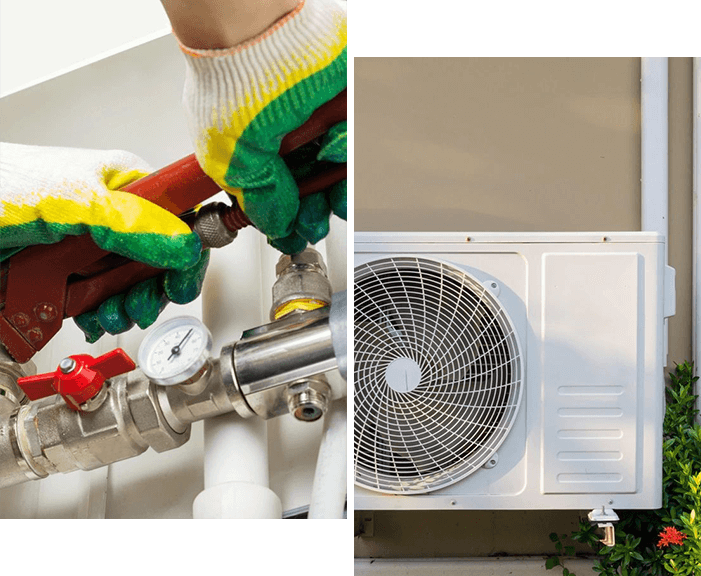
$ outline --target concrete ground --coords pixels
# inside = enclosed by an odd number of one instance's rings
[[[404,559],[400,560],[388,559],[355,559],[354,576],[360,576],[381,574],[385,576],[425,576],[434,574],[444,576],[534,576],[541,575],[560,576],[562,569],[557,567],[551,570],[545,568],[546,557],[522,556],[515,557],[447,559]],[[592,568],[594,559],[582,558],[564,559],[564,566],[577,576],[592,576],[596,574]]]

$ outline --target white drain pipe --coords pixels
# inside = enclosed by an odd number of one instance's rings
[[[345,397],[333,402],[324,418],[324,426],[313,483],[308,519],[342,519],[346,499],[347,485],[347,466],[346,449],[347,403]]]
[[[668,228],[668,58],[641,58],[641,65],[641,230],[661,233],[665,239],[665,265],[668,265],[668,243],[669,239]],[[665,365],[667,365],[668,347],[668,321],[664,320],[664,337]]]
[[[693,166],[693,263],[692,334],[693,357],[695,368],[695,375],[699,375],[701,371],[701,277],[701,266],[699,262],[701,255],[701,208],[699,204],[699,196],[701,184],[701,88],[701,58],[695,57],[693,61]],[[701,387],[697,381],[696,395],[701,393]],[[701,412],[701,399],[697,398],[697,407]],[[698,419],[701,424],[701,414]]]
[[[204,421],[204,491],[199,494],[193,503],[193,518],[282,518],[282,507],[280,499],[269,487],[269,475],[267,422],[255,416],[246,420],[233,413]],[[211,251],[209,268],[203,290],[203,320],[213,334],[213,352],[218,355],[222,346],[240,338],[242,331],[268,322],[261,309],[261,293],[270,292],[269,279],[263,270],[270,267],[267,256],[263,257],[261,235],[253,228],[240,231],[236,240],[229,246]]]

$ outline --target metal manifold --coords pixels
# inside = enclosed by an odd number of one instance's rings
[[[154,383],[141,368],[107,379],[90,401],[71,406],[63,392],[30,401],[17,384],[18,379],[25,377],[28,365],[18,365],[1,347],[0,364],[0,488],[43,478],[51,474],[94,469],[141,454],[150,447],[159,453],[176,448],[188,442],[192,422],[233,412],[244,418],[257,416],[266,419],[289,413],[304,422],[321,418],[332,400],[345,397],[346,335],[346,293],[326,294],[313,287],[319,285],[317,276],[324,265],[312,249],[300,255],[282,260],[287,265],[278,268],[277,307],[286,306],[286,313],[270,323],[244,332],[241,339],[222,348],[219,358],[207,360],[196,375],[173,385]],[[70,371],[75,365],[63,361],[56,373]],[[340,370],[342,378],[327,378],[325,373]],[[309,300],[316,300],[319,306],[310,308]]]

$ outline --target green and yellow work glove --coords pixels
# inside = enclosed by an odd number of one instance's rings
[[[300,200],[294,176],[278,153],[283,137],[303,124],[316,109],[344,90],[347,83],[347,43],[345,2],[334,0],[302,0],[297,8],[256,38],[233,48],[220,50],[196,50],[181,46],[187,61],[184,101],[198,160],[204,171],[225,190],[235,197],[252,223],[267,236],[271,244],[286,253],[301,252],[309,241],[313,245],[328,234],[331,211],[346,219],[346,181],[326,192]],[[318,161],[346,162],[346,122],[332,128],[312,153],[312,148],[299,152],[313,154],[307,160],[312,163]]]
[[[151,325],[168,302],[186,303],[199,296],[208,259],[208,251],[202,252],[199,238],[180,219],[152,203],[134,195],[118,190],[153,171],[143,160],[128,152],[33,146],[0,143],[0,262],[29,245],[57,243],[67,235],[90,234],[97,245],[104,249],[156,267],[170,269],[161,277],[148,280],[134,287],[129,293],[113,296],[96,309],[74,319],[85,333],[87,341],[94,342],[106,331],[115,334],[126,331],[136,323],[142,328]]]

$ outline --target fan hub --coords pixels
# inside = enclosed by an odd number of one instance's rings
[[[392,361],[388,366],[385,372],[385,379],[389,387],[393,390],[399,393],[407,393],[412,391],[417,388],[421,380],[421,369],[417,362],[412,359],[405,357],[399,357]]]

